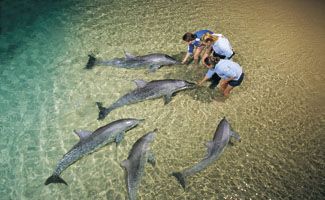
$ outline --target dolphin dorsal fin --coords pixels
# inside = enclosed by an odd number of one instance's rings
[[[85,130],[74,130],[75,133],[79,136],[80,140],[82,140],[89,137],[92,133],[91,131]]]
[[[142,88],[146,86],[147,82],[143,80],[134,80],[134,81],[138,88]]]
[[[205,143],[205,145],[207,148],[207,156],[205,157],[208,157],[211,153],[213,149],[214,144],[213,141],[207,141],[209,142]]]
[[[124,160],[120,163],[121,167],[126,168],[124,169],[129,170],[129,166],[130,166],[129,160],[125,159],[127,160]]]
[[[207,146],[208,151],[213,148],[213,144],[214,146],[213,141],[209,141],[205,143],[206,148]]]
[[[129,59],[133,59],[137,56],[135,56],[128,52],[124,51],[125,57],[127,60]]]
[[[209,141],[205,143],[205,146],[208,148],[212,148],[213,144],[213,141]]]
[[[212,149],[214,149],[222,143],[218,142],[208,141],[210,142],[205,143],[205,145],[207,148],[207,153],[206,157],[208,157],[212,154],[214,150]]]

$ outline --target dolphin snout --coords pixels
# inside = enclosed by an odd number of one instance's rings
[[[145,121],[145,119],[138,119],[139,123],[141,123]]]
[[[197,85],[194,83],[186,81],[186,87],[189,88],[195,88]]]

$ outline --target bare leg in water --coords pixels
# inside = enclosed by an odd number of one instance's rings
[[[233,88],[234,87],[228,84],[226,88],[223,92],[224,96],[227,97],[230,95],[230,92]]]
[[[224,80],[221,80],[219,85],[221,85],[219,87],[222,92],[224,92],[226,89],[228,85],[228,82]]]

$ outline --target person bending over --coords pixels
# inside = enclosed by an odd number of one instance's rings
[[[212,34],[206,33],[203,37],[202,35],[201,42],[208,47],[205,53],[202,58],[202,62],[203,61],[212,54],[213,57],[218,57],[221,59],[231,59],[235,54],[230,43],[228,39],[221,34]]]
[[[194,53],[194,63],[197,64],[198,64],[198,62],[200,54],[204,48],[205,46],[200,40],[202,36],[208,33],[211,34],[213,34],[213,32],[209,30],[200,30],[194,33],[188,32],[184,34],[182,39],[188,44],[188,49],[187,53],[182,62],[182,64],[186,64],[189,57],[193,55]]]
[[[231,91],[234,87],[239,86],[242,82],[244,78],[244,74],[241,66],[237,63],[230,60],[222,59],[217,58],[219,57],[214,57],[212,58],[208,57],[203,61],[205,66],[209,69],[204,78],[200,81],[197,84],[201,86],[204,82],[208,80],[215,74],[217,74],[221,79],[219,83],[219,87],[221,91],[222,91],[224,96],[228,97]]]

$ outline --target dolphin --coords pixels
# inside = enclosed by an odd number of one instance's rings
[[[89,131],[77,130],[73,131],[80,137],[80,141],[71,148],[63,157],[57,164],[56,168],[54,170],[53,174],[45,181],[45,185],[52,183],[59,183],[68,184],[59,176],[62,172],[75,162],[84,156],[93,152],[103,146],[115,142],[117,145],[121,142],[124,136],[125,132],[133,128],[139,124],[144,119],[138,120],[140,119],[125,118],[127,119],[122,119],[114,121],[106,125],[99,128],[93,132]]]
[[[125,53],[125,57],[123,58],[115,58],[111,60],[103,61],[98,61],[94,55],[88,55],[89,58],[85,68],[87,69],[91,69],[92,68],[96,65],[113,66],[123,68],[130,68],[134,69],[146,66],[150,66],[149,67],[150,72],[154,72],[158,69],[163,66],[166,66],[180,64],[182,63],[178,61],[174,58],[166,54],[159,53],[155,53],[141,56],[135,56],[129,53]]]
[[[173,172],[172,175],[175,176],[178,181],[182,186],[185,190],[186,184],[186,178],[205,169],[206,168],[216,160],[219,158],[222,153],[229,142],[230,141],[230,137],[234,137],[237,141],[241,140],[239,135],[231,130],[230,125],[227,120],[223,118],[218,125],[216,130],[214,134],[213,140],[206,143],[207,149],[207,154],[205,158],[204,158],[198,163],[191,167],[187,168],[180,172]]]
[[[102,120],[113,110],[117,108],[125,105],[132,104],[145,100],[158,98],[163,96],[166,104],[170,102],[172,97],[173,93],[190,88],[194,88],[196,83],[192,83],[184,80],[164,79],[166,80],[156,80],[148,82],[141,80],[135,80],[137,87],[136,89],[128,93],[121,97],[115,102],[107,108],[103,107],[101,102],[96,102],[99,109],[99,115],[98,120]]]
[[[155,137],[155,133],[157,130],[156,128],[155,130],[146,134],[140,138],[134,143],[127,159],[121,162],[121,167],[124,169],[125,173],[125,177],[126,185],[128,193],[129,200],[135,200],[137,197],[137,190],[140,184],[141,179],[144,173],[145,164],[148,162],[149,163],[154,167],[156,163],[156,161],[154,155],[150,150],[149,148],[149,144],[154,141]]]

